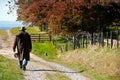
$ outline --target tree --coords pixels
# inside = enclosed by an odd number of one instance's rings
[[[91,33],[101,31],[103,28],[103,31],[105,27],[111,25],[112,23],[120,20],[119,16],[120,12],[119,6],[120,7],[119,3],[113,3],[113,1],[110,5],[110,0],[73,0],[14,0],[16,5],[17,5],[17,9],[18,19],[19,21],[23,21],[26,23],[30,23],[31,25],[35,25],[39,26],[44,24],[47,25],[48,25],[49,31],[50,33],[57,34],[55,33],[66,34],[71,33],[73,34],[77,32],[78,30],[90,32]],[[118,1],[120,0],[116,0],[114,1]]]
[[[19,14],[18,20],[23,20],[25,22],[29,22],[33,25],[38,25],[38,26],[43,24],[47,24],[48,26],[48,28],[51,24],[56,25],[55,21],[56,22],[58,23],[57,27],[59,28],[54,28],[56,27],[52,28],[51,27],[48,29],[54,30],[58,29],[57,31],[63,29],[62,30],[62,32],[76,32],[77,29],[79,29],[81,15],[81,11],[80,7],[81,5],[81,1],[77,0],[41,0],[37,1],[34,1],[33,4],[32,3],[29,7],[27,6],[23,7],[23,6],[18,8],[18,16]],[[53,15],[57,17],[58,18],[54,19],[54,23],[51,23],[51,18]],[[21,6],[20,3],[19,5]],[[55,31],[53,31],[55,32],[57,32]]]
[[[83,9],[83,21],[82,26],[85,26],[81,28],[83,29],[81,30],[85,30],[91,33],[94,32],[104,31],[104,30],[106,27],[107,26],[111,25],[113,22],[120,21],[120,5],[115,3],[110,3],[106,5],[96,4],[93,5],[88,7],[85,6]]]
[[[77,31],[79,30],[77,29],[80,29],[81,20],[81,16],[82,10],[81,12],[81,7],[79,7],[83,4],[78,0],[72,0],[74,1],[67,0],[63,0],[65,1],[59,1],[54,4],[53,3],[53,7],[52,14],[56,16],[57,16],[57,21],[58,21],[60,25],[59,24],[59,29],[62,30],[63,33],[73,33]]]

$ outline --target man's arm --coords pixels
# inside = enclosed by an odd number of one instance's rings
[[[30,53],[32,49],[32,44],[31,37],[29,34],[29,45],[30,43],[29,48]]]
[[[13,52],[17,51],[16,50],[17,44],[17,36],[16,36],[14,41],[13,48]]]

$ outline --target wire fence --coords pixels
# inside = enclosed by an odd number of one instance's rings
[[[106,46],[112,49],[113,48],[118,48],[116,49],[120,48],[120,43],[119,38],[120,40],[119,31],[113,31],[115,32],[110,31],[112,32],[106,32],[104,33],[102,32],[90,34],[88,33],[89,34],[85,33],[79,33],[72,36],[64,36],[64,37],[67,41],[64,45],[60,45],[55,39],[52,39],[53,43],[57,48],[61,50],[61,52],[63,52],[76,49],[81,48],[86,48],[94,45],[98,45],[99,47],[103,47],[104,48]]]
[[[103,49],[105,45],[106,46],[112,48],[120,48],[120,40],[119,42],[120,36],[119,31],[110,31],[112,32],[107,32],[103,33],[103,32],[88,34],[90,33],[80,33],[82,32],[72,35],[74,36],[65,36],[62,38],[66,40],[66,41],[64,45],[59,44],[59,42],[57,42],[57,40],[52,37],[53,36],[46,34],[48,35],[38,34],[31,34],[31,40],[34,42],[41,42],[48,41],[52,41],[53,43],[56,47],[57,48],[61,50],[61,52],[63,52],[76,49],[81,48],[87,48],[94,45],[98,45],[99,47],[103,47]]]

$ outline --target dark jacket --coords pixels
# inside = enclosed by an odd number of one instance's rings
[[[30,36],[27,32],[21,31],[16,35],[13,47],[13,51],[14,50],[17,48],[18,55],[18,59],[21,60],[24,58],[27,58],[25,59],[30,60],[30,52],[32,48],[32,45]]]

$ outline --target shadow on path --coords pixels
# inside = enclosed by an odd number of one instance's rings
[[[54,72],[67,73],[81,73],[85,71],[83,70],[77,72],[67,71],[54,70],[46,69],[36,69],[32,70],[28,69],[25,71],[41,71],[46,72],[44,71],[49,72]]]

